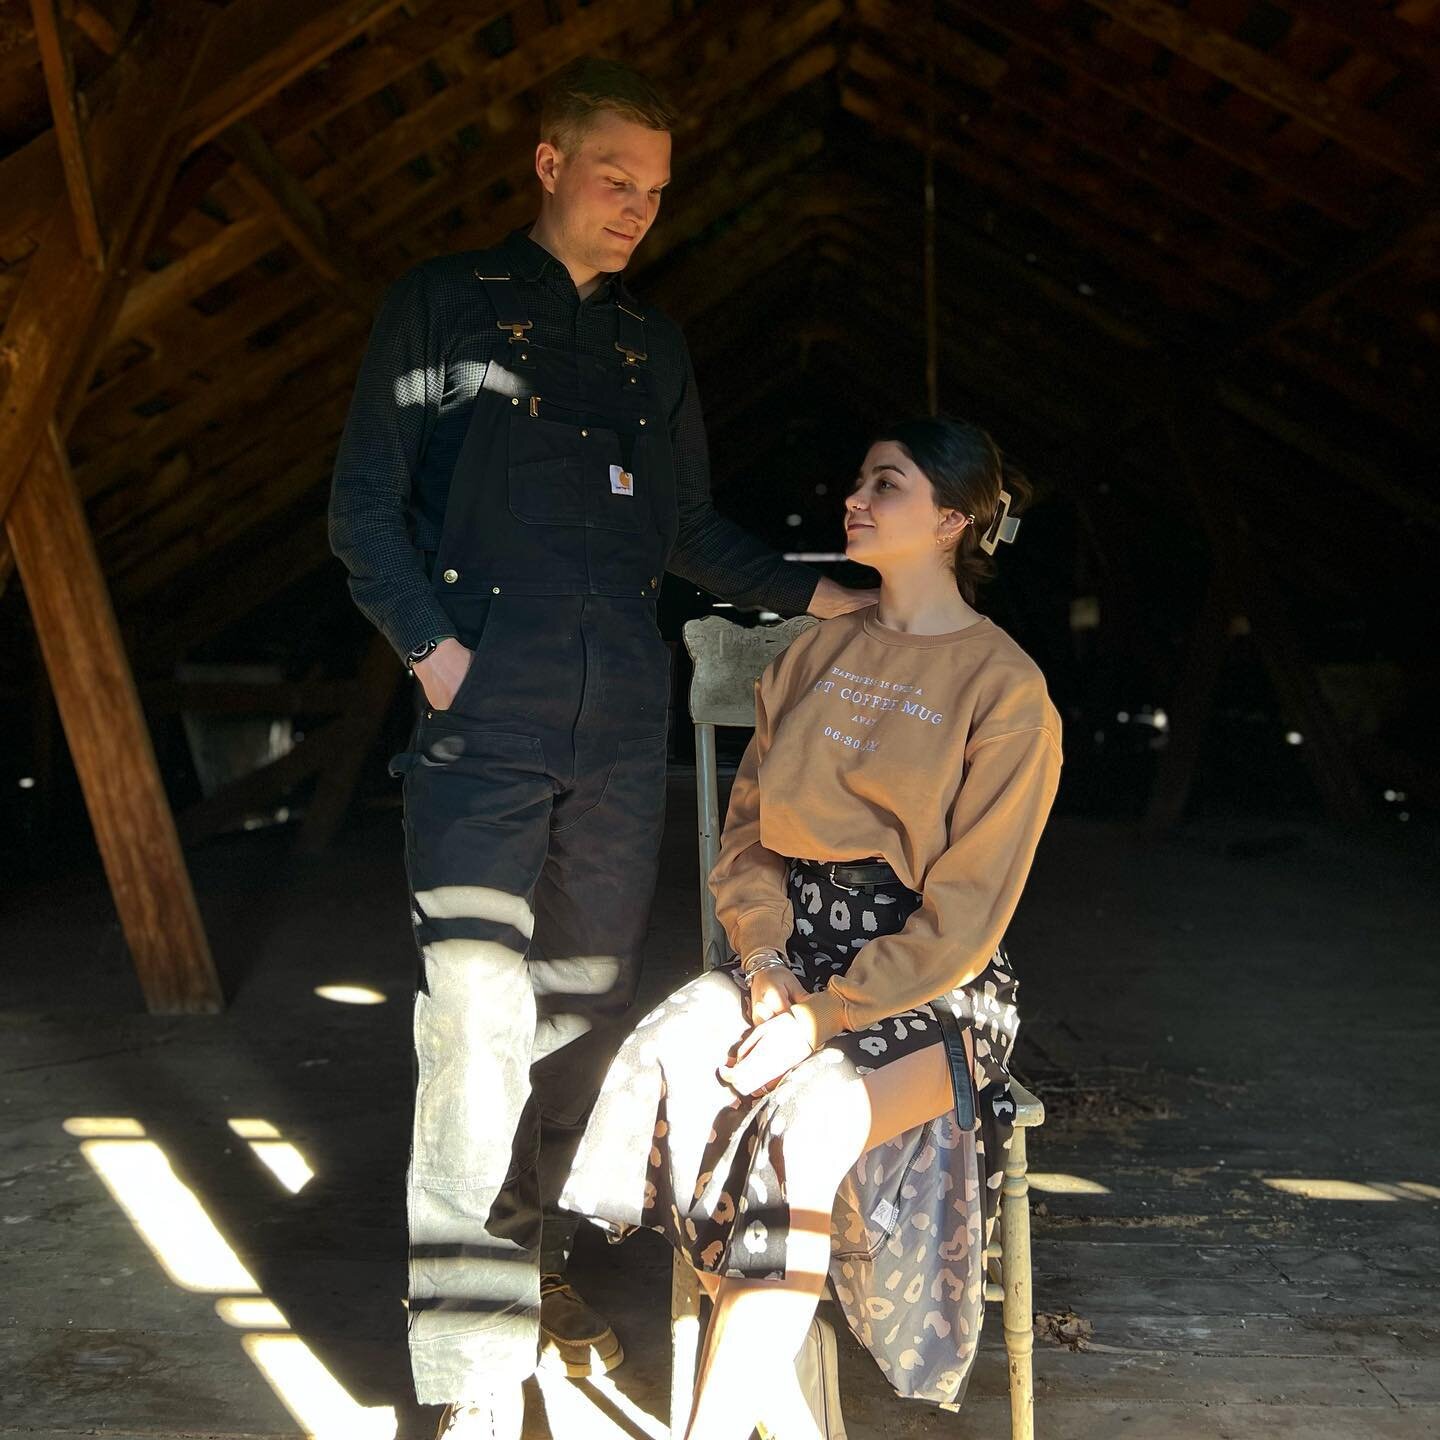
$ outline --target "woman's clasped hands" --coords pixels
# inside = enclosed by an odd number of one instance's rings
[[[808,994],[799,979],[783,963],[755,970],[749,977],[749,1011],[753,1026],[736,1047],[733,1064],[720,1067],[718,1077],[742,1095],[758,1095],[773,1087],[786,1073],[813,1053],[809,1033],[792,1012],[792,1007]]]

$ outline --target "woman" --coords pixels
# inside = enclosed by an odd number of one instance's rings
[[[983,430],[952,420],[926,418],[887,429],[869,449],[846,505],[846,554],[880,572],[879,605],[804,631],[757,682],[756,731],[735,778],[720,855],[709,882],[734,955],[730,964],[688,984],[644,1019],[619,1052],[592,1116],[562,1201],[619,1237],[638,1226],[658,1229],[687,1256],[713,1302],[688,1440],[744,1440],[759,1419],[782,1440],[818,1434],[789,1362],[804,1342],[827,1273],[851,1324],[900,1394],[953,1402],[963,1393],[983,1316],[984,1245],[995,1217],[1012,1112],[1005,1068],[1017,1024],[1014,977],[1001,946],[1059,782],[1061,725],[1036,665],[972,604],[998,538],[1011,538],[1010,493],[1024,493]]]

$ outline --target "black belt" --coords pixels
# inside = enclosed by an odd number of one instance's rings
[[[855,862],[825,862],[797,859],[794,863],[804,872],[825,878],[846,888],[873,889],[897,886],[908,888],[888,863],[882,860]]]

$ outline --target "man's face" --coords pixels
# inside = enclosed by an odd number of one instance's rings
[[[606,112],[599,113],[574,153],[562,152],[542,141],[537,151],[537,171],[548,195],[549,219],[565,252],[560,258],[571,267],[609,273],[623,270],[658,214],[661,192],[670,180],[671,136]]]

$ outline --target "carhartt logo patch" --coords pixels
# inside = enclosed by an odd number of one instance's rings
[[[611,465],[609,470],[612,493],[629,496],[633,496],[634,490],[634,478],[632,473],[625,470],[620,465]]]

